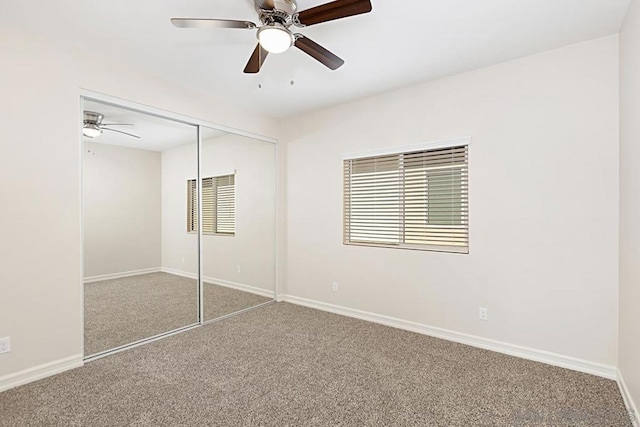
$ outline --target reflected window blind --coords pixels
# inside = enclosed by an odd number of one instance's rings
[[[344,244],[370,245],[412,249],[435,250],[468,253],[468,150],[467,145],[363,158],[344,160]]]
[[[235,235],[235,175],[226,175],[223,176],[203,178],[202,197],[203,197],[202,210],[202,218],[203,234],[214,234]],[[189,180],[187,183],[188,201],[187,218],[187,232],[197,232],[198,227],[197,208],[197,187],[196,180]]]

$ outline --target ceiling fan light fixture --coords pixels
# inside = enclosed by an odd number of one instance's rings
[[[260,44],[268,52],[276,54],[286,52],[294,43],[294,35],[286,28],[279,24],[270,24],[259,29],[257,36]]]
[[[102,133],[102,129],[98,126],[95,124],[89,123],[85,123],[83,127],[83,135],[90,138],[94,138],[100,136]]]

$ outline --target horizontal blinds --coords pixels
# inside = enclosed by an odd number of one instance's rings
[[[235,234],[235,175],[226,175],[224,176],[203,178],[202,195],[202,225],[204,234]],[[197,189],[196,180],[188,180],[188,231],[197,231],[198,227],[197,212]]]
[[[453,147],[347,160],[344,161],[344,242],[393,246],[424,246],[453,247],[460,249],[468,248],[468,146]]]
[[[216,203],[216,215],[215,219],[216,223],[216,232],[223,234],[235,234],[235,175],[226,175],[228,176],[216,177],[216,195],[215,199]]]
[[[215,178],[210,177],[201,179],[203,183],[202,192],[202,221],[203,233],[208,234],[215,233],[215,186],[214,184]]]
[[[400,213],[402,200],[401,195],[401,186],[400,159],[398,155],[376,157],[345,161],[345,241],[356,243],[371,243],[397,245],[401,243],[402,226]]]
[[[192,180],[188,180],[187,183],[187,232],[192,232],[197,231],[198,220],[197,217],[197,190],[196,179]]]

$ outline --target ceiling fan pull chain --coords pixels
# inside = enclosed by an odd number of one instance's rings
[[[288,53],[287,51],[287,60],[288,66],[290,73],[290,86],[294,86],[295,84],[295,70],[296,72],[295,59],[293,53],[293,51],[289,51]]]

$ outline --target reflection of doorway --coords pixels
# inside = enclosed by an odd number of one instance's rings
[[[101,123],[120,123],[134,126],[111,127],[117,131],[96,132],[95,123],[84,123],[93,139],[83,135],[84,301],[85,359],[97,358],[112,352],[198,326],[208,321],[221,318],[272,302],[275,294],[275,144],[200,126],[182,117],[166,118],[162,112],[144,113],[138,106],[125,102],[126,108],[111,102],[84,98],[83,109],[104,115]],[[206,200],[205,185],[191,193],[193,200],[189,201],[188,181],[198,182],[198,166],[206,170],[208,162],[200,158],[197,152],[205,147],[226,145],[201,142],[206,138],[233,145],[234,157],[223,151],[206,151],[215,157],[215,164],[239,169],[244,183],[240,187],[238,212],[225,207],[219,210],[219,231],[226,236],[219,240],[197,233],[202,220],[198,214],[203,208],[200,199]],[[262,182],[262,192],[271,196],[267,200],[257,197],[254,186],[246,186],[249,178]],[[236,215],[241,218],[239,226],[242,238],[234,239],[228,224],[235,226]],[[217,263],[202,263],[208,269],[203,277],[199,260],[215,254]],[[238,156],[258,161],[251,170],[237,161]],[[229,184],[220,181],[220,201],[229,196]],[[256,226],[263,227],[260,234],[251,231]],[[233,275],[224,266],[233,263]],[[134,139],[121,131],[141,137]],[[188,208],[196,217],[189,219]],[[192,221],[192,229],[188,230],[188,221]],[[234,210],[237,196],[233,193]]]

